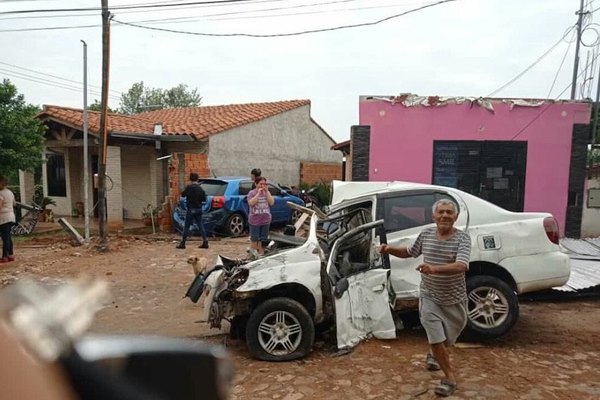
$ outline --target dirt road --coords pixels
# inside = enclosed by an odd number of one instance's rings
[[[361,344],[350,354],[337,356],[329,343],[319,341],[310,356],[303,360],[285,363],[266,363],[251,359],[243,343],[229,339],[226,335],[195,322],[199,312],[198,307],[182,297],[193,275],[186,261],[188,255],[203,255],[213,261],[218,253],[242,257],[248,244],[247,238],[211,241],[209,250],[197,249],[197,242],[189,242],[187,250],[175,250],[175,237],[162,238],[124,236],[111,239],[111,252],[99,255],[93,248],[73,247],[64,239],[47,238],[17,243],[16,251],[17,261],[0,268],[0,285],[5,286],[25,277],[54,282],[85,274],[105,279],[112,284],[113,301],[97,315],[91,330],[98,333],[143,333],[195,338],[227,347],[236,369],[235,383],[232,389],[231,399],[276,399],[289,400],[312,399],[434,399],[433,388],[442,375],[425,371],[424,358],[427,348],[424,332],[419,329],[408,329],[400,332],[396,340],[386,341],[372,340]],[[505,337],[484,345],[461,344],[451,352],[459,374],[459,389],[452,398],[473,399],[600,399],[600,300],[592,298],[566,301],[522,303],[520,320],[513,331]]]

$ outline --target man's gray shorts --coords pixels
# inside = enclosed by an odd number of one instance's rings
[[[466,301],[452,305],[438,305],[430,299],[422,296],[419,303],[419,314],[421,323],[425,330],[430,344],[436,344],[444,342],[449,346],[454,344],[467,323],[467,308]]]

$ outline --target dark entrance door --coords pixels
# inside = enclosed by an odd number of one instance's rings
[[[527,142],[499,141],[434,141],[433,184],[455,187],[489,201],[508,210],[515,211],[523,211],[524,203],[524,191],[527,148]]]

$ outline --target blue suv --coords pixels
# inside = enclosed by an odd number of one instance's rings
[[[227,236],[240,236],[246,229],[249,210],[246,196],[252,190],[253,182],[249,177],[221,177],[212,179],[200,179],[199,182],[207,195],[207,199],[203,206],[203,222],[207,234],[223,233]],[[304,207],[304,201],[284,190],[275,184],[269,183],[269,190],[276,203],[271,207],[272,225],[283,225],[293,223],[300,217],[301,212],[293,210],[285,204],[289,201]],[[173,213],[174,226],[178,232],[182,232],[184,224],[186,209],[186,198],[181,198]],[[194,224],[190,227],[191,234],[198,234],[198,227]]]

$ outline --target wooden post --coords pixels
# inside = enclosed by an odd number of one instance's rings
[[[103,56],[102,61],[102,87],[100,125],[99,157],[98,176],[98,200],[99,228],[100,242],[98,250],[103,251],[108,251],[107,230],[106,189],[106,170],[107,126],[107,117],[109,82],[110,35],[110,13],[108,9],[108,0],[101,0],[102,10],[102,52]]]

